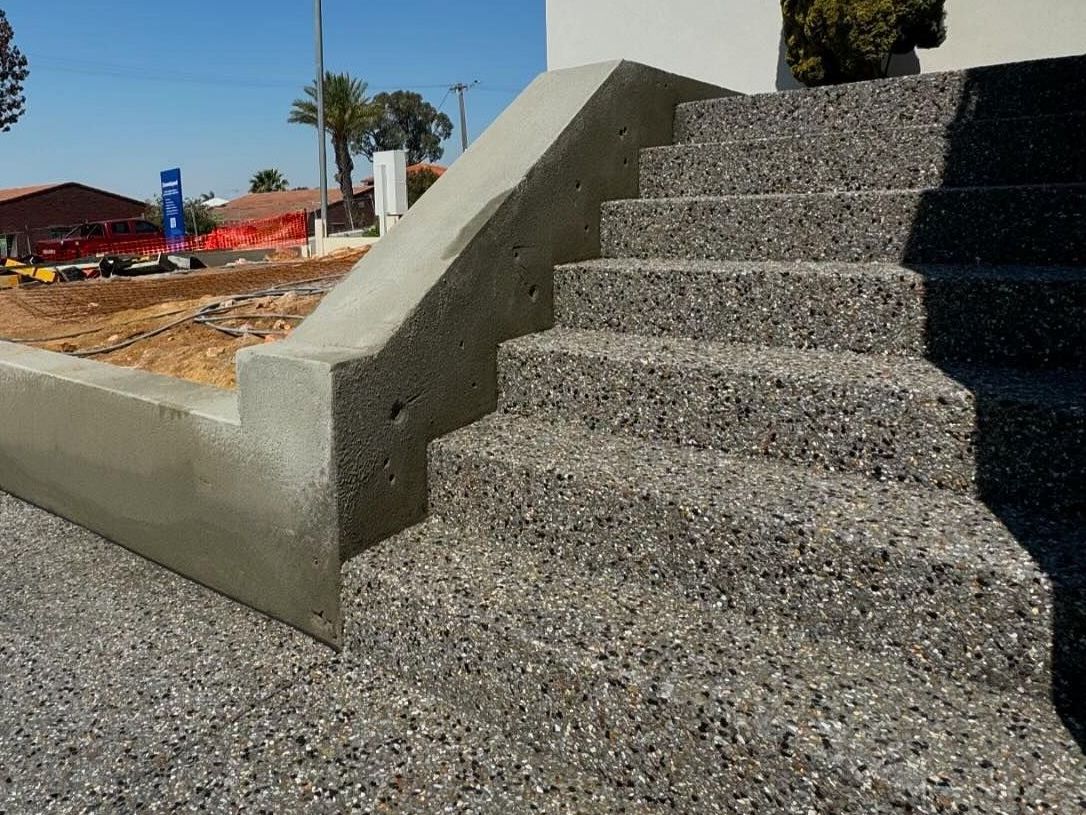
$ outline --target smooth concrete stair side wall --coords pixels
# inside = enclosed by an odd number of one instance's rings
[[[426,499],[426,443],[492,410],[496,404],[496,343],[547,326],[553,321],[552,265],[598,255],[600,202],[637,194],[639,150],[672,141],[675,105],[728,92],[629,62],[613,62],[541,75],[299,329],[291,340],[238,354],[238,395],[168,378],[0,342],[0,488],[78,523],[164,565],[335,645],[341,644],[340,561],[423,516]]]
[[[496,347],[503,340],[548,328],[553,322],[553,269],[556,263],[599,255],[601,202],[637,194],[639,150],[672,140],[675,105],[681,100],[717,97],[726,91],[623,61],[544,74],[510,107],[284,343],[248,351],[239,361],[243,381],[251,359],[288,353],[305,354],[335,349],[355,355],[332,370],[333,434],[337,506],[344,559],[423,518],[426,506],[426,446],[431,440],[493,411],[496,405]]]

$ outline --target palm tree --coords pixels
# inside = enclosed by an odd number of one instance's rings
[[[256,193],[279,192],[289,189],[289,183],[279,169],[269,168],[258,171],[254,174],[250,181],[250,193]]]
[[[354,165],[350,150],[350,143],[359,139],[374,125],[381,111],[366,95],[367,84],[345,73],[326,72],[324,83],[324,92],[326,131],[331,141],[337,170],[336,179],[343,196],[351,228],[355,225],[355,210],[352,175]],[[307,98],[294,100],[288,121],[317,127],[316,82],[303,89]]]

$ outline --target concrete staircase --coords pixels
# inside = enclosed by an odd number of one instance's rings
[[[348,649],[359,649],[434,691],[468,718],[513,734],[559,795],[568,781],[570,811],[859,813],[896,812],[1070,813],[1086,810],[1086,511],[1086,57],[688,105],[677,109],[678,144],[643,152],[641,200],[608,203],[602,214],[603,258],[555,270],[556,328],[505,344],[499,353],[500,411],[430,446],[431,520],[363,554],[345,567]]]

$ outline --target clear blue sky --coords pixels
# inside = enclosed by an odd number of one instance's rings
[[[9,134],[0,134],[0,188],[74,180],[144,199],[157,192],[159,170],[181,166],[186,197],[210,191],[227,198],[244,193],[251,173],[266,167],[281,168],[292,185],[317,185],[316,136],[313,129],[285,122],[291,102],[314,76],[313,3],[309,0],[190,0],[166,4],[149,0],[115,0],[106,4],[77,0],[0,0],[14,29],[18,47],[30,58],[31,76],[27,84],[27,113]],[[468,94],[469,134],[479,134],[545,66],[545,0],[479,0],[366,3],[355,0],[324,0],[326,68],[358,75],[369,83],[371,93],[402,88],[416,90],[459,122],[455,95],[446,96],[446,85],[459,81],[481,83]],[[450,162],[459,154],[459,134],[454,132],[443,161]],[[370,173],[367,160],[356,158],[355,181]]]

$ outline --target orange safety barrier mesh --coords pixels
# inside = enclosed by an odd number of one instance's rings
[[[307,216],[304,211],[257,221],[251,221],[219,227],[205,238],[203,249],[208,250],[251,248],[267,248],[300,245],[308,240]]]
[[[146,241],[118,243],[115,247],[107,246],[97,249],[96,254],[102,255],[117,254],[129,255],[178,254],[205,251],[276,248],[295,246],[303,244],[308,240],[308,217],[305,211],[270,218],[220,226],[207,235],[174,239],[159,237]]]

